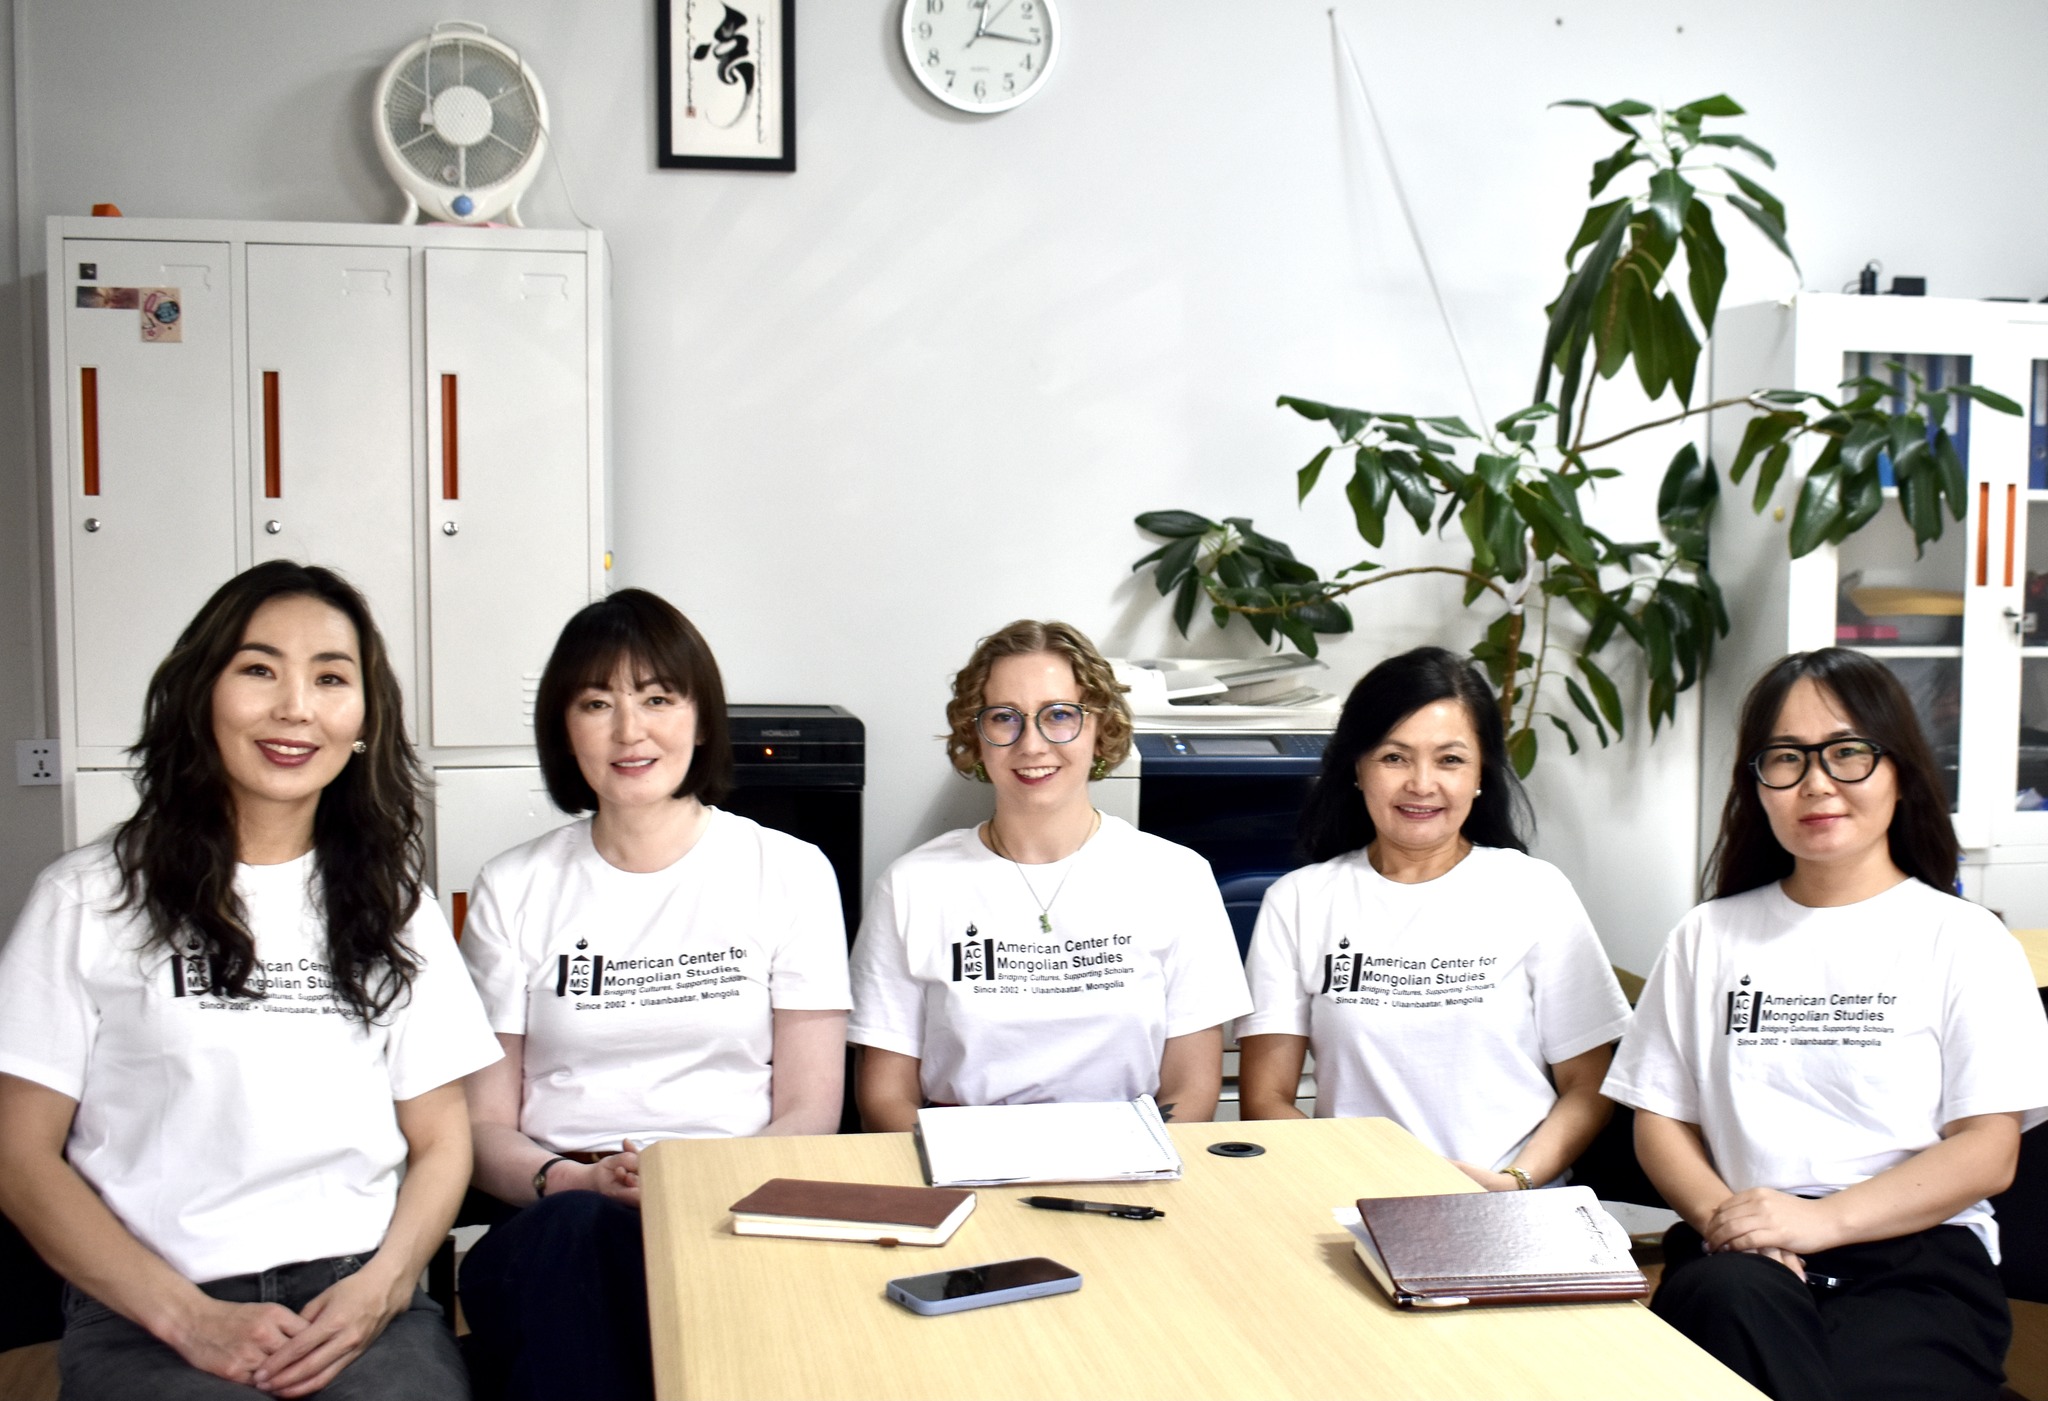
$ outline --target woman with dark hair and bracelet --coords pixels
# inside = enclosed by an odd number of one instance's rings
[[[1249,1007],[1235,941],[1212,874],[1202,857],[1097,811],[1087,789],[1128,755],[1132,719],[1108,664],[1080,631],[1060,622],[1018,621],[981,640],[953,684],[946,749],[957,773],[992,785],[995,815],[984,824],[944,834],[896,861],[874,889],[853,956],[854,1013],[847,1038],[863,1047],[856,1091],[869,1130],[908,1130],[923,1106],[1126,1100],[1150,1093],[1168,1118],[1209,1120],[1220,1092],[1222,1024]]]
[[[1932,757],[1904,691],[1887,667],[1856,651],[1832,648],[1784,657],[1755,684],[1743,705],[1735,769],[1707,879],[1715,897],[1678,924],[1651,974],[1605,1091],[1636,1108],[1636,1151],[1651,1180],[1685,1220],[1666,1233],[1664,1273],[1653,1309],[1776,1400],[1997,1397],[2011,1322],[1995,1268],[1999,1234],[1986,1200],[2012,1180],[2021,1132],[2048,1115],[2048,1034],[2021,949],[1987,910],[1949,894],[1959,851]]]
[[[637,1170],[639,1146],[662,1138],[834,1133],[841,1117],[847,988],[845,931],[833,869],[818,848],[711,805],[730,787],[732,768],[723,685],[710,648],[684,615],[653,593],[626,588],[578,612],[564,628],[542,675],[535,706],[537,749],[550,796],[564,812],[593,814],[493,858],[477,878],[461,946],[506,1056],[469,1082],[478,1187],[520,1211],[489,1231],[465,1258],[461,1288],[483,1375],[503,1368],[512,1397],[593,1400],[651,1395],[652,1379]]]
[[[418,772],[405,737],[398,686],[362,596],[329,570],[276,561],[246,571],[213,594],[151,679],[138,757],[139,808],[110,841],[75,850],[42,873],[0,958],[0,1206],[68,1283],[60,1364],[66,1398],[224,1398],[251,1395],[434,1399],[467,1395],[467,1379],[446,1320],[415,1283],[449,1227],[469,1176],[470,1138],[460,1079],[497,1055],[438,906],[422,888]]]
[[[1295,1101],[1306,1051],[1314,1051],[1317,1117],[1390,1116],[1489,1190],[1517,1190],[1557,1182],[1606,1122],[1613,1107],[1597,1090],[1629,1010],[1584,908],[1562,873],[1529,855],[1521,832],[1528,804],[1509,762],[1496,698],[1465,658],[1427,646],[1384,661],[1361,679],[1348,698],[1301,822],[1302,845],[1314,864],[1281,877],[1266,894],[1247,960],[1256,1011],[1239,1021],[1241,1106],[1246,1119],[1300,1117]]]

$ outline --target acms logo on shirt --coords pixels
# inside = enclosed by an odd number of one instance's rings
[[[602,955],[589,955],[587,939],[578,939],[575,956],[559,954],[555,994],[558,998],[566,996],[591,996],[603,991],[606,958]]]
[[[951,982],[980,980],[993,981],[997,973],[993,938],[978,938],[978,928],[971,922],[964,932],[963,938],[951,944]]]
[[[1349,952],[1351,941],[1346,937],[1340,939],[1337,953],[1325,955],[1323,981],[1320,994],[1351,992],[1359,989],[1364,969],[1363,957]]]
[[[1764,999],[1761,989],[1751,990],[1751,977],[1744,975],[1740,980],[1740,987],[1727,993],[1727,1006],[1724,1035],[1749,1034],[1758,1031],[1761,1024]]]
[[[171,961],[174,997],[204,996],[211,990],[212,980],[209,959],[204,955],[202,939],[195,932]]]

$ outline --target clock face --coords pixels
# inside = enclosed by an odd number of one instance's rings
[[[936,98],[960,110],[978,113],[999,112],[1021,104],[1041,89],[1057,58],[1059,33],[1052,0],[904,0],[902,34],[906,55],[917,78]]]

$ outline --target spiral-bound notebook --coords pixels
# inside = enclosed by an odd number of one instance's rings
[[[1182,1164],[1151,1095],[1131,1101],[933,1108],[919,1110],[916,1137],[926,1178],[935,1187],[960,1187],[1023,1183],[1171,1180],[1182,1176]]]

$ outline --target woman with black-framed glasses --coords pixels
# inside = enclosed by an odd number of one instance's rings
[[[922,1105],[1112,1100],[1153,1093],[1171,1119],[1210,1119],[1220,1090],[1222,1024],[1250,1008],[1236,944],[1211,873],[1200,856],[1096,811],[1087,786],[1124,760],[1130,745],[1131,717],[1108,664],[1083,634],[1063,623],[1018,621],[983,639],[954,680],[946,750],[957,772],[992,786],[995,814],[985,823],[945,834],[894,862],[871,896],[852,960],[854,1010],[846,1037],[863,1047],[856,1091],[869,1130],[906,1130]]]
[[[1603,1093],[1636,1107],[1636,1143],[1645,1170],[1684,1221],[1670,1231],[1654,1310],[1773,1398],[1996,1397],[2011,1326],[1997,1272],[1998,1229],[1987,1201],[2012,1180],[2020,1133],[2048,1116],[2048,1035],[2020,947],[1988,911],[1949,894],[1959,852],[1934,763],[1905,693],[1887,667],[1858,652],[1833,648],[1786,657],[1759,680],[1744,703],[1735,773],[1708,876],[1717,898],[1693,910],[1674,932],[1650,977]]]

